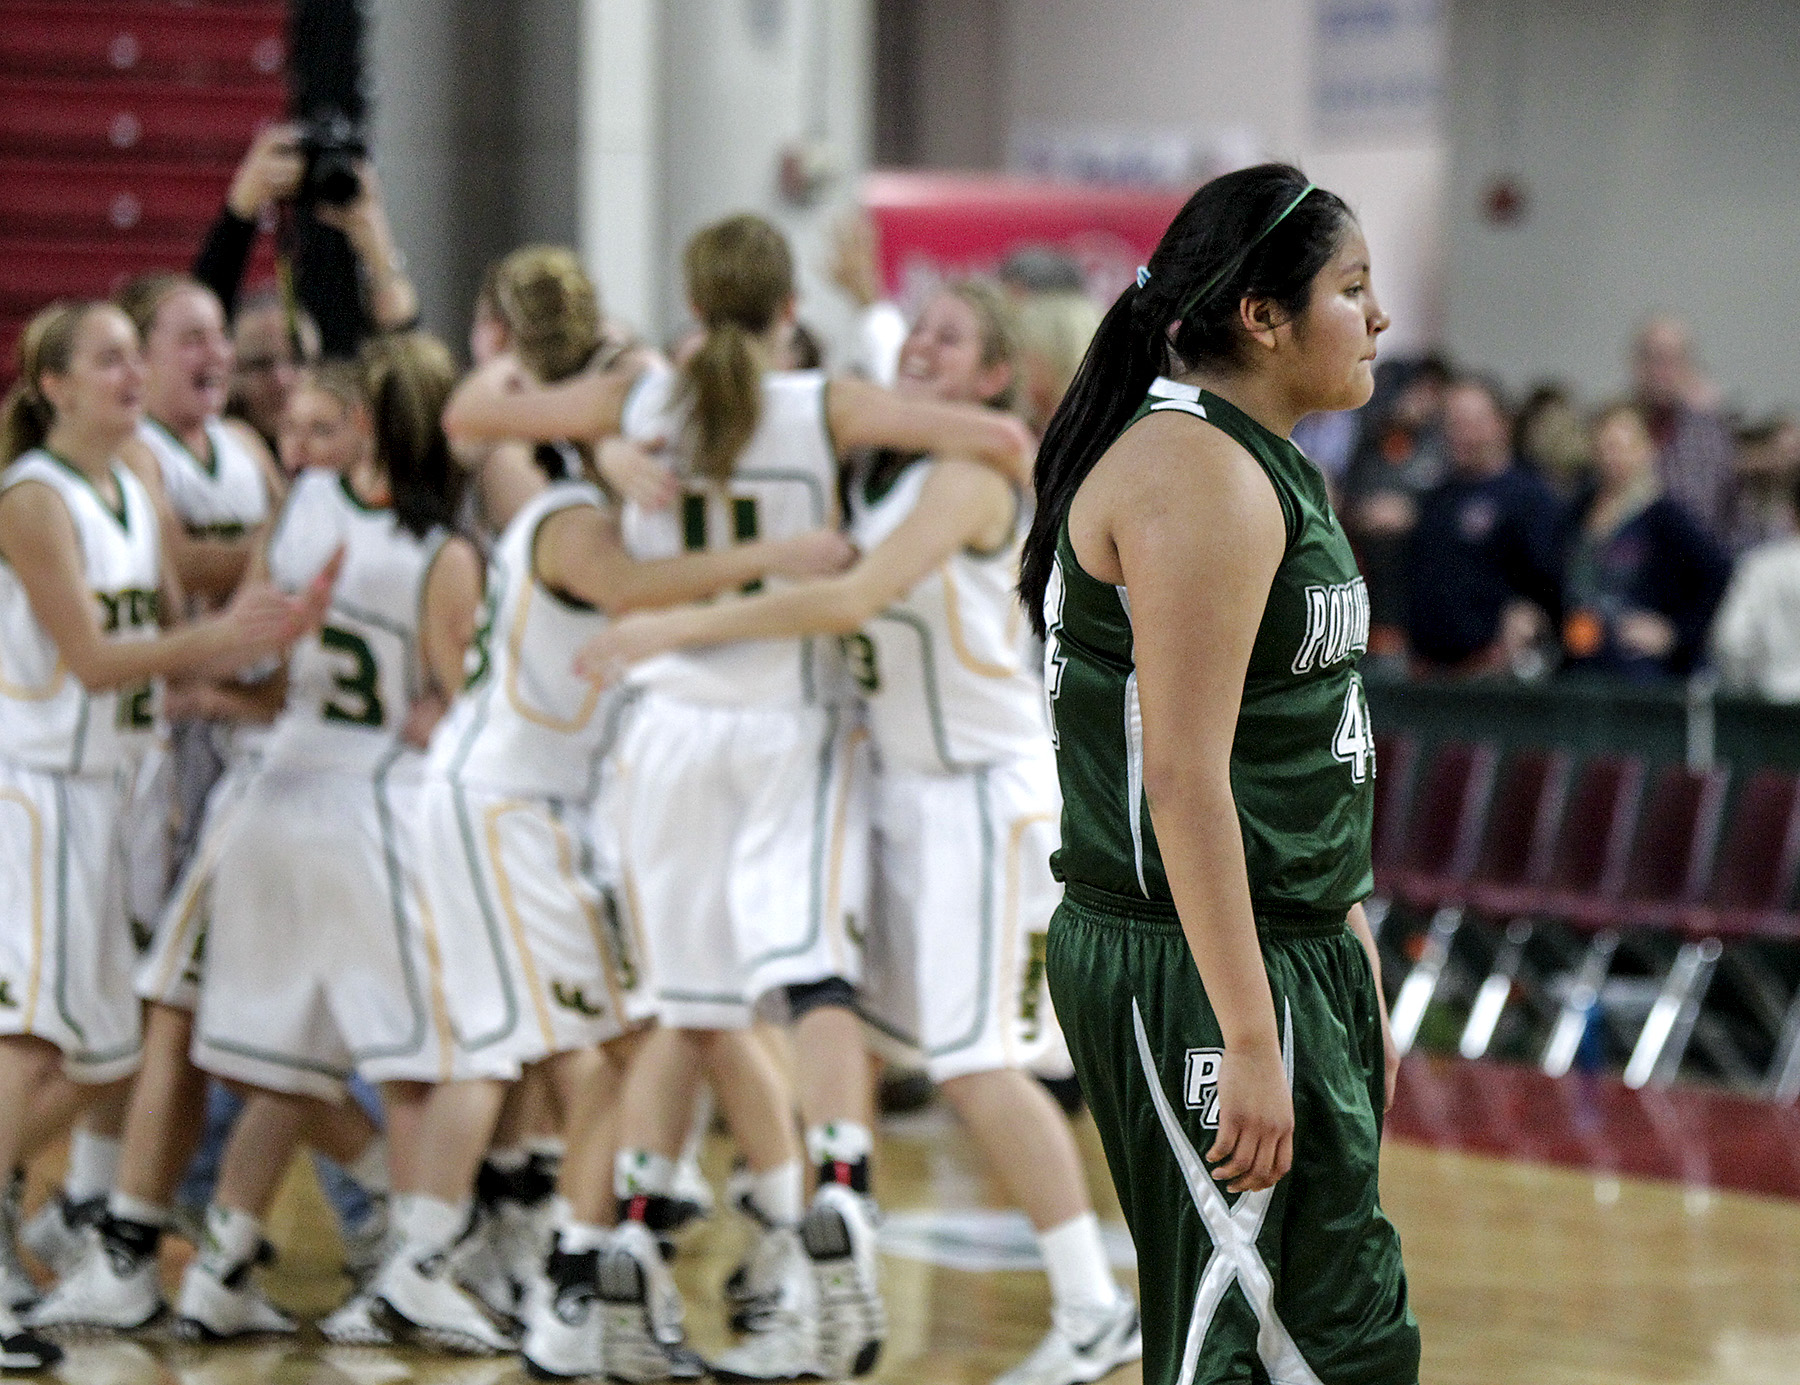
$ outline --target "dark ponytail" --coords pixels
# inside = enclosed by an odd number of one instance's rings
[[[370,415],[377,461],[386,474],[395,516],[402,526],[423,539],[436,526],[450,526],[457,511],[465,471],[453,463],[440,419],[457,377],[453,359],[441,340],[417,330],[373,338],[363,349],[361,360],[363,389]]]
[[[1333,193],[1309,186],[1304,174],[1287,164],[1266,164],[1222,176],[1200,187],[1176,216],[1148,261],[1148,275],[1122,293],[1099,325],[1078,372],[1049,423],[1038,454],[1035,473],[1036,509],[1024,547],[1019,594],[1030,623],[1040,636],[1045,634],[1043,604],[1060,530],[1076,490],[1143,401],[1151,382],[1174,367],[1232,367],[1244,343],[1238,308],[1245,296],[1272,300],[1292,319],[1306,311],[1313,280],[1337,251],[1353,218],[1346,204]]]

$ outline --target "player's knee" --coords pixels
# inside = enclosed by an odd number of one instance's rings
[[[843,978],[834,976],[814,982],[792,984],[785,988],[791,1020],[797,1022],[813,1011],[828,1007],[854,1009],[855,990],[851,983]]]

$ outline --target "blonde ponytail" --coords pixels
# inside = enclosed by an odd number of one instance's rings
[[[688,441],[696,472],[717,482],[727,480],[760,421],[761,379],[765,365],[756,346],[792,300],[794,279],[792,255],[782,234],[765,219],[744,213],[698,231],[685,248],[684,265],[688,295],[706,331],[705,339],[683,368],[679,397],[689,405]]]
[[[0,465],[8,465],[26,452],[43,445],[55,420],[55,410],[40,386],[43,374],[66,374],[73,359],[76,340],[86,316],[104,303],[57,301],[39,312],[29,323],[19,339],[16,351],[17,379],[0,406]]]
[[[514,250],[491,268],[483,286],[482,296],[505,326],[515,355],[540,381],[551,383],[578,373],[593,358],[601,343],[601,313],[597,290],[573,251],[560,246],[534,245]]]

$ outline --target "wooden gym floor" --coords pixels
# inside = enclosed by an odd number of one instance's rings
[[[1418,1059],[1410,1061],[1384,1163],[1384,1200],[1404,1239],[1430,1385],[1793,1385],[1800,1380],[1800,1116],[1751,1102],[1721,1102],[1697,1093],[1638,1098],[1603,1080],[1560,1086],[1515,1069]],[[1012,1270],[971,1272],[891,1254],[883,1262],[893,1331],[874,1382],[986,1382],[1031,1349],[1046,1325],[1047,1295],[1041,1273]],[[249,1385],[512,1385],[525,1379],[515,1361],[459,1361],[412,1352],[327,1349],[309,1335],[292,1344],[220,1348],[122,1342],[75,1345],[56,1377],[76,1385]],[[879,1177],[886,1210],[916,1232],[923,1214],[993,1206],[997,1190],[979,1171],[969,1142],[939,1108],[893,1122],[882,1136]],[[267,1285],[277,1301],[307,1317],[327,1312],[343,1293],[331,1220],[306,1166],[295,1166],[270,1229],[284,1252]],[[734,1262],[745,1233],[725,1214],[686,1237],[676,1274],[688,1296],[690,1333],[703,1353],[726,1340],[710,1294]],[[932,1238],[946,1259],[1014,1227],[947,1220]],[[1091,1124],[1080,1131],[1103,1220],[1118,1216]],[[1109,1376],[1109,1385],[1137,1385],[1134,1367]],[[174,1276],[185,1248],[175,1243],[164,1269]],[[722,1177],[724,1148],[713,1148],[708,1171]]]

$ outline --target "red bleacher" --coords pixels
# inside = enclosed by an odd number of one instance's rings
[[[54,298],[108,294],[131,273],[188,266],[221,205],[233,171],[257,128],[282,116],[285,109],[286,5],[279,0],[0,0],[0,379],[11,379],[15,337],[31,314]]]
[[[264,85],[279,99],[285,65],[285,5],[279,0],[239,0],[235,3],[172,3],[168,0],[10,0],[0,7],[0,74],[35,77],[64,76],[86,79],[128,77],[198,86],[218,83]]]

